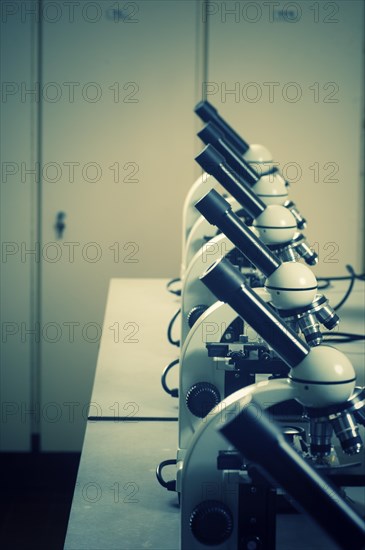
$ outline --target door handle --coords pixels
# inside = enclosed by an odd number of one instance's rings
[[[61,239],[63,238],[63,234],[66,227],[65,220],[64,222],[66,215],[64,212],[61,211],[56,214],[56,219],[54,227],[55,228],[56,236],[57,239]]]

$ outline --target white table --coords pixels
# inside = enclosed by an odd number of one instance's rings
[[[167,342],[166,333],[168,322],[179,306],[179,299],[165,291],[166,279],[111,279],[94,386],[91,401],[99,404],[103,413],[88,421],[65,544],[65,550],[179,550],[179,511],[176,494],[168,492],[159,485],[155,477],[155,468],[160,461],[176,457],[177,437],[177,401],[163,392],[160,382],[161,371],[166,364],[178,356],[179,350]],[[308,517],[298,514],[277,514],[277,550],[336,550],[337,548]],[[364,332],[364,283],[357,283],[347,304],[340,310],[341,326],[339,330],[358,333]],[[352,342],[345,344],[335,345],[348,354],[357,371],[359,383],[365,384],[364,342]],[[339,301],[347,288],[346,282],[324,291],[333,306]],[[358,501],[365,497],[362,488],[352,488],[351,493]],[[176,388],[178,368],[170,384]],[[178,324],[174,332],[178,338]],[[168,478],[168,469],[163,474]]]
[[[91,403],[97,403],[100,417],[178,418],[177,401],[162,390],[160,379],[164,367],[179,356],[179,348],[170,344],[167,339],[167,325],[179,307],[179,298],[165,290],[168,279],[111,279],[103,326],[103,331],[98,358]],[[178,387],[178,366],[168,375],[173,387]],[[179,321],[174,327],[174,337],[179,338]],[[89,414],[93,414],[92,406]]]
[[[139,550],[143,549],[168,550],[177,550],[179,537],[179,511],[176,493],[169,493],[158,484],[155,475],[156,465],[167,457],[176,456],[177,434],[176,421],[98,421],[88,424],[69,522],[65,550]]]

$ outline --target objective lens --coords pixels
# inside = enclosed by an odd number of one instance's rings
[[[331,449],[332,427],[327,417],[323,417],[317,418],[310,418],[310,450],[312,455],[317,456],[327,456],[331,454]]]
[[[318,263],[318,256],[309,246],[305,241],[302,241],[297,247],[297,253],[305,260],[307,264],[314,266]]]
[[[355,420],[362,425],[365,426],[365,389],[360,387],[356,387],[353,395],[351,398],[352,407],[350,408],[350,412],[352,413]],[[346,408],[348,411],[349,409],[347,406]]]
[[[320,309],[316,312],[316,315],[318,319],[328,330],[332,330],[339,322],[339,318],[338,316],[333,309],[329,304],[326,304]]]
[[[294,262],[297,260],[296,255],[294,249],[290,247],[286,247],[281,250],[277,249],[274,250],[275,253],[278,254],[283,262]]]
[[[347,454],[351,455],[360,453],[363,447],[357,424],[352,414],[345,411],[343,411],[336,414],[330,414],[329,419],[334,431],[340,442],[342,448]]]
[[[298,323],[301,330],[308,344],[312,347],[319,345],[322,341],[322,337],[319,324],[315,315],[311,313],[307,313],[299,318]]]

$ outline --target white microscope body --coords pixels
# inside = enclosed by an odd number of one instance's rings
[[[264,243],[277,249],[277,253],[285,260],[287,259],[295,261],[299,256],[294,252],[298,247],[295,238],[297,234],[297,227],[295,219],[291,212],[281,205],[271,205],[267,206],[246,186],[241,182],[235,180],[234,175],[224,172],[225,179],[218,179],[226,185],[238,201],[253,218],[252,232],[259,235]],[[196,223],[197,228],[195,234],[197,238],[194,248],[201,244],[200,248],[191,260],[189,254],[192,250],[193,241],[189,241],[191,246],[186,250],[186,261],[187,265],[182,282],[182,293],[181,308],[182,316],[180,342],[182,346],[187,334],[192,325],[188,318],[193,308],[211,305],[212,301],[205,303],[203,299],[206,293],[202,291],[203,298],[197,302],[199,290],[202,285],[196,280],[207,266],[201,265],[209,256],[209,251],[213,254],[218,251],[223,256],[234,248],[228,244],[226,240],[219,240],[218,236],[205,243],[203,236],[212,232],[209,220],[204,216],[200,216]],[[306,258],[313,258],[316,262],[316,256],[307,246],[309,253],[306,249]],[[211,150],[203,152],[204,162],[211,156]],[[252,265],[247,261],[247,273],[252,272]],[[227,202],[232,208],[232,202]],[[201,198],[197,204],[203,202]],[[216,193],[217,198],[221,196]],[[300,246],[304,246],[303,242]]]
[[[239,515],[240,486],[250,483],[245,468],[238,466],[217,468],[217,459],[220,454],[230,452],[232,448],[218,431],[220,427],[247,407],[255,407],[257,414],[276,403],[294,399],[320,418],[324,415],[340,440],[343,449],[351,454],[360,452],[361,444],[356,423],[344,410],[349,409],[349,404],[354,392],[356,376],[353,368],[347,357],[334,348],[327,346],[311,348],[301,340],[287,327],[245,283],[244,278],[229,262],[222,260],[209,269],[201,279],[221,299],[226,299],[239,315],[245,319],[273,348],[291,369],[288,378],[263,381],[240,390],[219,402],[197,427],[182,460],[178,462],[179,489],[181,493],[181,550],[203,550],[208,545],[213,545],[220,550],[236,550],[241,547],[242,536],[246,535],[249,543],[250,532],[242,533]],[[211,530],[205,528],[214,517],[216,527]],[[227,283],[222,287],[222,280]],[[242,548],[252,548],[248,545]]]
[[[230,306],[221,302],[214,303],[216,295],[213,291],[211,296],[200,290],[204,283],[195,279],[197,272],[201,271],[203,264],[195,264],[197,268],[191,285],[195,291],[195,307],[191,310],[197,317],[184,338],[180,359],[179,410],[179,443],[178,458],[182,460],[193,434],[213,408],[227,396],[226,384],[228,373],[236,368],[228,359],[214,359],[209,356],[205,346],[209,343],[232,343],[229,348],[231,352],[251,353],[250,346],[244,344],[247,327],[240,333],[233,335],[228,330],[238,318]],[[313,273],[306,265],[296,262],[281,262],[252,232],[231,210],[230,205],[213,189],[196,205],[211,222],[215,222],[247,256],[266,277],[263,288],[253,289],[254,293],[273,306],[279,315],[283,311],[292,315],[299,311],[294,332],[302,334],[311,346],[319,345],[322,340],[317,316],[323,310],[325,314],[320,318],[327,328],[333,328],[339,321],[323,295],[317,295],[317,281]],[[267,369],[272,365],[266,360],[275,361],[270,349],[265,350],[262,341],[255,335],[257,358],[259,364],[262,350],[266,356],[263,363]],[[210,308],[204,310],[202,303],[198,301],[201,296],[212,304]],[[229,242],[220,235],[221,241],[225,247],[229,247]],[[255,375],[255,368],[249,360],[247,367],[253,369],[250,374]],[[247,378],[242,377],[242,385],[248,385]],[[274,374],[269,370],[262,370],[261,373]],[[188,292],[182,296],[188,298],[191,294]],[[215,256],[219,255],[218,248]],[[177,484],[179,491],[179,478]]]
[[[226,396],[225,386],[226,372],[235,369],[227,360],[216,360],[208,355],[207,344],[214,343],[229,342],[230,332],[224,341],[227,331],[238,318],[237,313],[227,304],[216,300],[216,296],[212,291],[210,296],[206,295],[206,301],[210,300],[213,304],[200,315],[188,333],[181,350],[180,361],[179,386],[179,440],[178,459],[182,461],[193,435],[200,425],[205,423],[205,419],[220,401],[225,400]],[[311,271],[302,264],[292,263],[283,263],[280,268],[286,272],[282,281],[282,289],[279,295],[269,290],[267,284],[262,288],[252,289],[263,301],[278,304],[301,306],[311,304],[315,296],[317,287],[315,278]],[[262,342],[257,333],[252,333],[252,337],[258,345]],[[237,340],[233,345],[238,351],[242,349],[242,344]],[[250,328],[245,326],[243,333],[250,337]],[[299,281],[302,285],[300,289],[293,285],[293,281]],[[177,477],[177,490],[179,490],[179,477]],[[303,272],[301,268],[306,268],[302,277]],[[200,279],[199,284],[204,286]],[[297,275],[299,267],[299,278]],[[291,273],[287,272],[288,267]]]
[[[181,268],[181,279],[183,280],[192,260],[198,251],[211,239],[216,236],[211,226],[204,217],[198,214],[194,224],[191,229],[185,242],[185,250],[183,250],[183,256]],[[236,212],[242,208],[238,201],[232,197],[227,197],[226,201],[231,204],[233,210]],[[209,176],[212,185],[215,185],[216,180],[215,180]],[[211,189],[208,187],[207,192]],[[184,241],[183,246],[184,248]]]
[[[218,130],[210,123],[199,135],[209,143],[214,139],[219,151],[209,145],[203,152],[204,163],[199,163],[206,172],[196,181],[186,197],[183,210],[182,315],[179,396],[179,438],[177,460],[176,491],[181,495],[181,550],[206,550],[207,546],[213,546],[218,550],[238,550],[242,544],[242,528],[239,517],[240,486],[250,483],[247,472],[242,467],[217,468],[217,458],[220,453],[230,452],[232,447],[217,429],[247,407],[254,407],[259,411],[293,399],[314,413],[311,422],[313,441],[326,444],[312,447],[315,456],[325,457],[333,429],[348,453],[358,453],[361,447],[356,425],[352,417],[357,405],[354,393],[356,377],[352,365],[342,353],[328,346],[320,345],[319,321],[332,323],[331,310],[318,298],[316,278],[306,266],[295,261],[300,257],[311,263],[309,248],[298,233],[298,228],[305,227],[305,221],[288,198],[287,183],[273,167],[271,155],[261,146],[249,146],[216,114],[216,110],[205,101],[195,109],[204,121],[218,123]],[[265,380],[245,387],[228,396],[225,377],[235,369],[230,360],[207,353],[207,346],[226,342],[230,351],[243,351],[249,330],[255,331],[255,344],[266,346],[269,353],[280,362],[284,372],[279,379]],[[195,205],[204,201],[214,187],[221,184],[232,195],[227,205],[232,213],[246,206],[241,199],[248,193],[240,187],[240,173],[245,171],[258,201],[254,205],[252,231],[246,227],[246,246],[243,250],[231,234],[217,224],[222,233],[205,242],[212,232],[210,224],[215,224],[199,215]],[[250,289],[242,273],[221,257],[231,253],[237,247],[265,277],[264,287]],[[233,161],[233,173],[224,157],[224,152]],[[253,538],[244,548],[259,548]],[[291,319],[290,327],[280,318],[279,313]],[[211,536],[206,526],[217,524]],[[311,347],[298,336],[301,332],[306,338]],[[326,423],[331,426],[322,434],[322,428]],[[201,276],[211,262],[214,266]],[[213,200],[221,201],[217,192]],[[217,176],[224,173],[225,182]]]
[[[230,135],[234,142],[227,145],[227,151],[241,160],[250,180],[255,182],[254,192],[260,196],[265,204],[284,204],[288,199],[287,184],[274,167],[272,155],[268,149],[262,145],[256,144],[249,145],[241,138],[230,129]],[[199,215],[194,207],[195,203],[213,187],[219,185],[216,179],[205,172],[194,182],[185,199],[183,207],[182,252],[181,279],[183,277],[192,256],[197,250],[197,236],[194,232],[199,228],[196,224]],[[216,118],[218,112],[207,102],[200,102],[195,109],[196,113],[205,121],[211,120],[212,115]],[[221,137],[220,130],[214,126],[212,122],[208,122],[207,127],[197,134],[206,143],[210,143],[211,138],[217,139],[216,134]],[[196,243],[193,252],[188,251],[192,243]],[[222,126],[228,127],[221,118]]]
[[[182,251],[181,279],[183,278],[186,270],[193,255],[203,243],[203,238],[209,233],[204,233],[208,227],[195,208],[196,202],[206,194],[212,188],[220,187],[219,181],[205,171],[193,185],[189,191],[184,202],[183,210]],[[278,173],[267,175],[261,177],[253,190],[260,198],[265,205],[282,205],[286,202],[288,195],[284,180]],[[235,199],[231,197],[226,200],[232,201],[232,206],[235,211],[245,206]],[[295,227],[297,230],[297,224],[295,220]]]

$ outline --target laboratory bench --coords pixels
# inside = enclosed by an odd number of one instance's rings
[[[64,550],[179,550],[179,507],[176,493],[167,491],[156,481],[155,468],[163,460],[176,457],[178,418],[177,400],[166,394],[161,387],[161,372],[168,363],[178,357],[179,349],[168,342],[166,334],[169,321],[179,307],[179,298],[166,290],[167,279],[112,279],[110,283],[90,410],[65,543]],[[338,548],[307,515],[296,513],[278,513],[277,520],[277,550],[334,550]],[[364,334],[364,282],[357,281],[349,299],[340,311],[341,322],[340,331]],[[346,353],[356,369],[359,385],[365,385],[364,341],[334,344]],[[349,283],[341,281],[324,290],[332,306],[339,302]],[[350,487],[349,493],[353,499],[365,505],[365,491],[363,487]],[[177,367],[171,374],[170,384],[175,388],[178,382]],[[177,322],[173,330],[178,339],[179,326]],[[172,466],[171,477],[175,474]],[[362,453],[360,460],[365,461]]]

